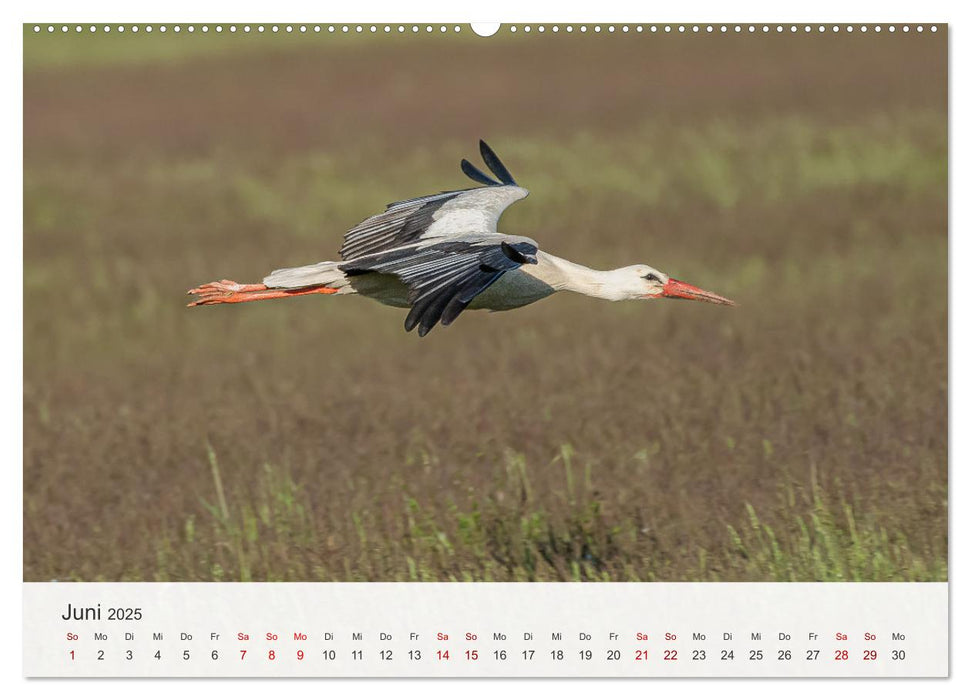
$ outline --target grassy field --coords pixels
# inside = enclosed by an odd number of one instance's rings
[[[947,150],[946,31],[933,35],[508,35],[482,39],[460,37],[69,37],[25,32],[24,131],[24,575],[27,580],[946,580],[947,576]],[[478,138],[488,139],[532,197],[507,211],[501,230],[533,236],[548,251],[600,268],[643,262],[738,301],[737,309],[675,302],[610,303],[564,294],[509,314],[470,313],[423,339],[402,331],[404,313],[357,298],[308,297],[263,304],[185,309],[185,289],[216,278],[256,281],[273,268],[334,258],[344,231],[393,200],[467,185],[457,161],[475,155]]]

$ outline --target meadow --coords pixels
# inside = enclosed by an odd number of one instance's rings
[[[24,580],[225,581],[534,581],[538,580],[737,581],[947,580],[948,570],[948,279],[947,34],[537,35],[469,36],[455,36],[98,36],[24,35]],[[510,313],[469,312],[423,339],[403,331],[404,313],[360,298],[310,297],[254,304],[186,309],[185,289],[218,278],[257,282],[272,269],[335,258],[343,232],[392,201],[467,186],[458,160],[475,157],[479,137],[488,140],[531,196],[507,210],[499,229],[534,237],[549,252],[601,269],[642,262],[739,302],[736,308],[668,301],[612,303],[563,294]]]

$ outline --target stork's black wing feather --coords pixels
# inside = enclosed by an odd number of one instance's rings
[[[495,186],[501,184],[484,173],[466,159],[462,159],[461,166],[463,173],[473,180],[482,184],[489,186]]]
[[[393,274],[408,286],[411,309],[405,321],[405,328],[408,332],[417,326],[419,335],[424,337],[440,320],[444,326],[453,322],[475,297],[489,287],[505,273],[522,265],[536,262],[537,246],[531,242],[519,240],[509,243],[498,236],[481,236],[464,239],[447,239],[432,244],[418,244],[355,259],[342,264],[340,269],[350,275],[372,272]]]
[[[494,182],[492,186],[437,194],[394,203],[383,213],[370,217],[346,233],[340,252],[341,259],[348,261],[415,243],[425,239],[457,238],[470,233],[483,234],[496,232],[499,217],[509,205],[528,195],[527,191],[517,186],[504,186]]]
[[[341,259],[348,261],[415,243],[424,238],[458,237],[470,233],[496,233],[499,218],[507,206],[528,195],[527,191],[517,186],[508,170],[484,141],[480,141],[480,149],[484,162],[500,181],[495,180],[465,159],[460,162],[463,173],[476,182],[487,186],[418,197],[389,204],[385,212],[367,218],[345,234],[340,253]]]
[[[503,164],[495,153],[484,140],[480,140],[480,152],[487,167],[492,171],[502,184],[509,185],[516,185],[515,181],[508,170]]]
[[[425,196],[390,204],[385,212],[368,218],[347,232],[339,253],[343,260],[348,260],[415,242],[434,222],[433,216],[444,204],[469,190]]]

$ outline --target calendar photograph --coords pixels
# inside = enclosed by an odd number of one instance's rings
[[[467,25],[173,24],[26,24],[23,29],[23,347],[23,578],[26,585],[283,583],[344,584],[457,584],[596,585],[713,584],[934,584],[948,579],[948,25],[505,24],[484,37]],[[93,620],[94,602],[66,598],[61,620]]]

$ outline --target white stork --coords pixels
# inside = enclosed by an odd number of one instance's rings
[[[404,324],[407,332],[417,327],[419,336],[424,336],[439,322],[448,327],[466,308],[496,311],[519,308],[564,289],[611,301],[660,298],[693,299],[719,304],[735,305],[731,300],[675,279],[648,265],[640,264],[604,271],[592,269],[541,251],[534,239],[498,233],[497,222],[507,206],[527,196],[485,141],[479,141],[482,160],[499,181],[494,180],[466,160],[460,161],[464,174],[485,186],[419,197],[390,204],[384,212],[366,219],[345,234],[339,260],[274,271],[259,284],[242,284],[227,280],[205,284],[188,292],[198,297],[189,306],[256,301],[312,294],[348,295],[361,294],[387,305],[410,309]]]

